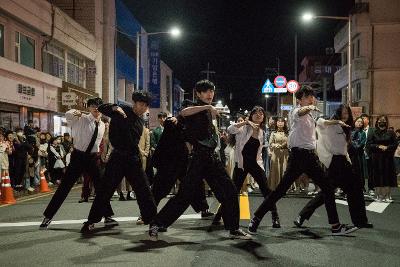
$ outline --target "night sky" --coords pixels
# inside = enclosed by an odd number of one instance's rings
[[[196,1],[191,0],[145,1],[124,0],[128,6],[147,32],[166,31],[174,24],[182,28],[183,34],[180,39],[173,39],[166,36],[162,37],[161,59],[173,69],[175,77],[182,82],[182,87],[190,93],[196,81],[206,77],[199,72],[207,68],[207,62],[210,62],[210,69],[217,73],[210,78],[217,86],[217,99],[222,99],[232,110],[249,109],[256,104],[264,105],[265,101],[261,94],[261,88],[267,77],[266,68],[277,68],[277,57],[280,62],[280,73],[290,79],[294,79],[294,36],[297,31],[298,38],[298,61],[299,65],[303,57],[309,55],[325,55],[325,47],[333,47],[333,41],[335,33],[345,22],[326,20],[315,20],[307,25],[300,21],[300,16],[306,11],[313,11],[314,15],[337,16],[347,16],[353,5],[355,0],[321,0],[317,1],[297,0],[233,1],[206,0]],[[233,97],[230,102],[229,96],[231,92]]]

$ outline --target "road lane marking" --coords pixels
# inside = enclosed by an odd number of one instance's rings
[[[372,202],[367,206],[366,205],[366,210],[378,213],[383,213],[386,208],[394,201],[392,200],[388,202],[380,202],[376,201]],[[334,201],[338,204],[347,205],[348,207],[348,202],[344,200],[335,199],[337,200]]]
[[[33,200],[47,196],[52,195],[54,194],[56,190],[53,191],[48,193],[39,193],[40,195],[27,198],[19,199],[20,198],[15,199],[17,200],[17,203],[15,204],[0,204],[0,208],[9,206],[14,205],[18,205],[20,203],[26,202],[32,200]],[[72,187],[71,191],[82,187],[80,184],[79,186]]]
[[[250,218],[250,212],[249,197],[248,196],[240,195],[240,219],[245,220],[249,220]]]
[[[0,228],[3,227],[17,227],[34,226],[38,226],[42,223],[40,222],[16,222],[12,223],[0,223]],[[66,220],[52,221],[50,225],[50,229],[52,225],[61,225],[78,224],[82,224],[86,221],[88,220],[85,219],[78,219],[74,220]],[[138,218],[139,217],[116,217],[112,219],[114,219],[119,222],[136,222]],[[201,214],[188,214],[186,215],[182,215],[178,218],[181,220],[192,219],[201,219]]]

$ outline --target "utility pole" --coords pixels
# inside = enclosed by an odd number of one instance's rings
[[[216,72],[211,70],[210,69],[210,64],[208,61],[207,66],[207,70],[204,70],[199,73],[204,74],[206,74],[206,79],[209,80],[210,80],[210,74],[214,74],[214,76]],[[195,99],[195,93],[193,88],[193,103]]]

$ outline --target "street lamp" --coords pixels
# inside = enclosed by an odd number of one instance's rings
[[[140,37],[143,36],[147,36],[163,34],[169,34],[173,37],[175,38],[180,36],[181,35],[181,31],[177,27],[173,27],[170,31],[161,32],[157,32],[147,33],[146,32],[140,33],[138,32],[136,35],[136,78],[137,88],[139,88],[139,78],[140,60]]]
[[[351,70],[352,66],[351,61],[351,48],[352,44],[351,33],[352,30],[351,23],[352,18],[350,13],[348,17],[336,16],[316,16],[311,13],[305,13],[302,17],[303,21],[308,22],[314,19],[324,19],[343,20],[348,21],[348,91],[347,102],[351,107],[352,101],[352,87],[351,83],[352,79],[352,74]]]

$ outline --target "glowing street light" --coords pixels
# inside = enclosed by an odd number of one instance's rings
[[[136,36],[136,84],[137,88],[139,88],[139,78],[140,58],[140,37],[143,36],[147,36],[163,34],[169,34],[173,37],[176,38],[180,36],[181,35],[181,31],[179,28],[175,27],[172,27],[170,31],[158,32],[146,33],[148,32],[137,33]]]

